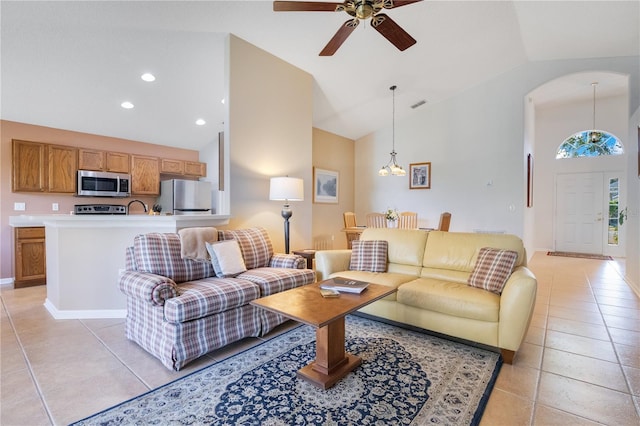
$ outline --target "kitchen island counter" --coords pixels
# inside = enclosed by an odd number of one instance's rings
[[[29,215],[11,216],[8,223],[13,227],[45,227],[46,252],[47,298],[44,305],[55,319],[117,318],[126,316],[126,299],[118,287],[118,276],[125,267],[125,249],[132,245],[136,235],[151,232],[176,232],[180,229],[190,227],[227,225],[229,221],[229,215],[160,215],[156,216],[139,214],[137,215]]]
[[[120,215],[85,215],[55,214],[53,215],[24,215],[10,216],[9,223],[10,227],[33,227],[44,226],[47,224],[54,226],[87,226],[94,227],[113,226],[124,227],[129,226],[133,227],[142,225],[145,226],[170,226],[179,229],[186,227],[205,226],[218,226],[228,224],[230,215],[152,215],[142,214]]]

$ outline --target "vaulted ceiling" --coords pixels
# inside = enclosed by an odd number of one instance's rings
[[[640,55],[640,3],[636,1],[427,1],[385,11],[418,42],[402,53],[366,23],[355,30],[333,57],[319,57],[319,52],[349,16],[339,12],[272,12],[272,1],[157,1],[113,2],[109,1],[29,2],[1,1],[1,115],[4,119],[198,150],[216,138],[224,117],[224,42],[229,32],[310,73],[314,78],[313,126],[350,138],[358,138],[391,123],[391,85],[396,85],[396,120],[415,112],[410,106],[424,100],[423,109],[531,61]],[[543,102],[552,102],[554,98],[591,97],[591,83],[577,80],[538,94]],[[141,81],[140,74],[151,71],[157,78],[152,84]],[[599,96],[620,89],[600,82]],[[136,107],[127,111],[119,105],[129,99]],[[203,127],[193,124],[198,117],[208,121]]]

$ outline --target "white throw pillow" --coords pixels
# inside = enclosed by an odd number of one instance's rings
[[[235,240],[229,240],[212,243],[205,242],[206,247],[211,257],[211,261],[217,277],[223,278],[234,277],[246,271],[246,268],[238,242]]]

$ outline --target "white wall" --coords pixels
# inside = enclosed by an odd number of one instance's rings
[[[640,181],[639,177],[640,173],[640,155],[638,151],[640,147],[640,110],[637,105],[630,120],[629,127],[628,162],[628,169],[627,180],[629,189],[627,193],[627,202],[629,214],[627,221],[623,227],[623,231],[626,232],[626,252],[627,256],[625,277],[640,297]],[[638,84],[632,86],[632,90],[639,90]]]
[[[387,162],[391,144],[391,128],[385,128],[356,141],[356,214],[361,215],[391,207],[418,212],[421,226],[434,226],[441,211],[452,211],[451,231],[503,231],[523,237],[527,250],[531,251],[533,241],[524,238],[526,192],[525,187],[525,135],[532,136],[530,128],[525,134],[524,119],[525,115],[524,98],[531,90],[558,77],[576,72],[600,70],[629,74],[631,91],[629,102],[634,112],[638,107],[640,94],[637,90],[639,78],[638,56],[587,60],[563,60],[529,63],[466,91],[447,101],[418,108],[410,118],[396,122],[396,149],[400,163],[406,168],[412,162],[432,162],[432,190],[408,190],[408,178],[377,177],[377,170]],[[553,191],[552,187],[537,185],[535,194]],[[537,176],[546,173],[540,166],[535,168]],[[532,235],[540,231],[536,226],[530,225]],[[542,214],[534,198],[535,214]]]

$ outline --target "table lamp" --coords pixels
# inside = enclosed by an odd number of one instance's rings
[[[290,177],[275,177],[270,179],[270,200],[284,200],[284,205],[281,214],[284,219],[285,251],[288,255],[289,251],[289,220],[292,215],[292,211],[290,208],[289,201],[303,201],[304,199],[303,179]]]

